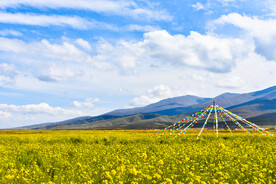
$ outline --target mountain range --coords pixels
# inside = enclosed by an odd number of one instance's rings
[[[213,98],[205,98],[189,95],[165,99],[147,106],[128,109],[121,109],[106,113],[98,116],[92,117],[91,116],[79,117],[61,122],[40,124],[22,127],[17,129],[45,130],[58,129],[134,129],[157,128],[161,128],[180,120],[194,112],[201,110],[210,105],[215,101],[215,103],[259,125],[269,125],[276,126],[276,86],[274,86],[263,90],[247,93],[240,94],[236,93],[225,93]]]

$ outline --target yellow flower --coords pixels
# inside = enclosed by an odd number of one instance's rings
[[[147,154],[146,153],[142,153],[141,157],[144,159],[147,159]]]
[[[165,179],[165,180],[167,184],[173,184],[172,180],[168,178]]]
[[[149,180],[151,180],[153,178],[149,175],[144,175],[145,178]]]
[[[101,183],[105,184],[109,184],[107,180],[105,180]]]
[[[13,179],[14,177],[14,175],[9,174],[4,177],[7,178],[9,180]]]
[[[160,179],[161,177],[161,175],[160,175],[156,173],[155,173],[153,177],[157,179]]]
[[[217,179],[213,179],[213,183],[218,183],[219,181]]]
[[[138,172],[134,166],[130,171],[131,174],[136,175],[138,174]]]
[[[158,163],[158,164],[163,165],[164,164],[163,160],[159,160]]]
[[[106,171],[105,174],[105,178],[110,179],[108,180],[112,180],[112,175],[111,177],[110,172]]]
[[[226,147],[225,144],[221,143],[219,143],[219,148],[224,149]]]
[[[111,174],[114,175],[116,174],[116,171],[115,170],[111,170]]]

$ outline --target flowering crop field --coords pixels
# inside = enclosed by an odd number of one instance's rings
[[[171,135],[161,137],[153,136],[154,132],[148,131],[0,131],[0,183],[116,183],[220,183],[276,183],[276,141],[275,137],[260,135],[256,133],[249,135],[239,132],[235,132],[233,136],[225,132],[220,132],[218,138],[210,132],[203,132],[202,136],[198,140],[196,132],[191,132],[183,136],[180,136],[175,139]]]

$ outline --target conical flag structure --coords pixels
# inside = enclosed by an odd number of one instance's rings
[[[227,119],[232,122],[240,129],[246,132],[250,135],[250,131],[245,128],[244,125],[246,125],[251,128],[255,131],[259,132],[263,135],[267,135],[274,136],[271,132],[270,134],[266,129],[260,127],[254,123],[251,122],[227,110],[222,107],[217,105],[213,101],[213,105],[211,105],[204,109],[189,116],[155,133],[155,135],[163,136],[163,135],[167,134],[171,135],[174,133],[176,134],[174,138],[178,137],[178,136],[186,134],[188,130],[198,123],[198,121],[203,120],[206,118],[200,131],[197,137],[198,138],[200,137],[208,121],[212,115],[213,113],[213,121],[214,119],[213,125],[214,135],[215,133],[218,138],[219,129],[219,125],[218,127],[219,121],[218,122],[219,118],[225,125],[230,133],[233,135],[231,129],[227,123]]]

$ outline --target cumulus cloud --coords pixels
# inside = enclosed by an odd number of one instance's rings
[[[92,99],[94,98],[88,98],[83,101],[73,101],[72,105],[75,107],[80,108],[90,108],[94,107],[94,103],[100,102],[99,101],[99,99],[98,98]]]
[[[210,34],[202,34],[195,32],[191,32],[188,36],[180,35],[173,35],[164,30],[145,33],[143,39],[138,41],[130,40],[121,40],[114,44],[102,39],[95,43],[90,43],[86,40],[82,39],[72,40],[68,39],[64,39],[55,42],[44,39],[36,42],[27,42],[17,39],[6,38],[0,37],[0,50],[12,58],[12,64],[17,67],[20,74],[17,78],[17,85],[24,89],[28,87],[33,88],[28,83],[36,81],[31,78],[35,77],[37,81],[36,85],[44,89],[48,89],[45,85],[55,84],[52,82],[58,82],[65,85],[69,80],[76,81],[81,80],[74,85],[78,85],[82,82],[90,82],[93,80],[93,86],[101,82],[92,79],[90,75],[95,75],[102,80],[107,80],[114,79],[114,72],[117,72],[116,80],[121,80],[120,76],[136,76],[143,75],[153,69],[152,66],[160,67],[167,66],[174,70],[178,69],[188,71],[192,69],[199,71],[209,71],[213,73],[229,73],[237,64],[237,60],[241,60],[246,57],[249,53],[254,51],[254,45],[247,41],[239,38],[225,38]],[[195,76],[196,80],[204,80],[199,77]],[[115,83],[109,83],[115,88]],[[49,82],[42,84],[39,81]],[[90,88],[83,85],[81,88]],[[154,74],[159,76],[160,72]],[[6,77],[2,82],[7,81]],[[147,99],[143,101],[151,101]]]
[[[180,66],[188,66],[206,69],[215,72],[229,72],[234,64],[236,58],[245,57],[249,50],[247,43],[242,40],[238,39],[221,38],[217,36],[207,35],[203,35],[196,32],[192,32],[186,37],[182,35],[171,35],[164,31],[159,31],[144,34],[146,38],[144,42],[146,48],[150,49],[150,55],[160,61],[167,62]]]
[[[151,65],[155,64],[160,65],[169,64],[176,67],[187,67],[207,70],[221,73],[226,72],[230,72],[235,63],[236,59],[246,57],[248,53],[254,50],[253,46],[244,40],[236,38],[223,38],[216,35],[202,34],[195,32],[191,32],[189,36],[179,35],[172,35],[163,30],[145,33],[143,41],[131,41],[121,40],[114,44],[112,44],[102,39],[98,42],[93,44],[94,48],[91,48],[91,44],[83,39],[79,39],[75,41],[64,41],[61,43],[50,43],[48,40],[44,39],[39,42],[35,42],[27,43],[17,39],[0,38],[0,50],[8,52],[14,52],[23,56],[32,58],[36,57],[40,60],[46,60],[53,59],[61,61],[79,62],[93,65],[96,68],[101,69],[112,70],[116,69],[121,74],[136,74],[140,66]],[[62,74],[66,78],[75,76],[70,69],[61,71],[56,70],[56,74],[53,70],[58,68],[52,67],[46,72],[53,77],[54,81],[62,81]],[[92,49],[96,51],[92,56],[88,51]],[[45,75],[43,74],[42,80]]]
[[[162,84],[157,86],[156,86],[151,89],[148,90],[146,94],[139,97],[134,98],[131,102],[130,105],[133,106],[143,106],[160,101],[160,100],[172,97],[183,95],[180,91],[176,90],[173,90],[167,86]]]
[[[27,6],[38,8],[47,8],[58,9],[63,8],[74,9],[87,10],[100,13],[120,15],[121,16],[130,16],[136,18],[144,18],[158,20],[171,20],[172,16],[164,10],[158,10],[152,9],[148,7],[142,7],[138,5],[135,1],[123,0],[116,1],[108,0],[92,0],[94,1],[86,0],[80,0],[76,1],[70,0],[57,0],[59,1],[47,0],[40,1],[34,0],[0,0],[0,7],[5,8],[11,7],[12,8],[16,8],[22,5]]]
[[[245,33],[243,36],[247,34],[248,35],[253,38],[254,41],[256,46],[255,51],[265,57],[266,59],[271,60],[276,60],[276,19],[261,19],[257,17],[250,17],[245,15],[241,15],[237,13],[229,13],[231,14],[221,16],[221,17],[216,20],[212,22],[215,26],[228,25],[232,25],[241,29],[245,31]]]
[[[214,35],[205,35],[195,32],[191,32],[189,36],[179,35],[172,35],[163,30],[161,31],[157,31],[149,32],[144,34],[144,40],[139,42],[131,42],[121,41],[114,45],[104,42],[97,48],[98,55],[93,58],[94,60],[104,62],[112,61],[116,65],[125,70],[133,69],[140,64],[170,64],[177,67],[191,67],[201,69],[209,70],[213,72],[229,72],[235,64],[235,59],[246,57],[248,53],[252,51],[252,45],[241,39],[227,38],[221,38]]]

